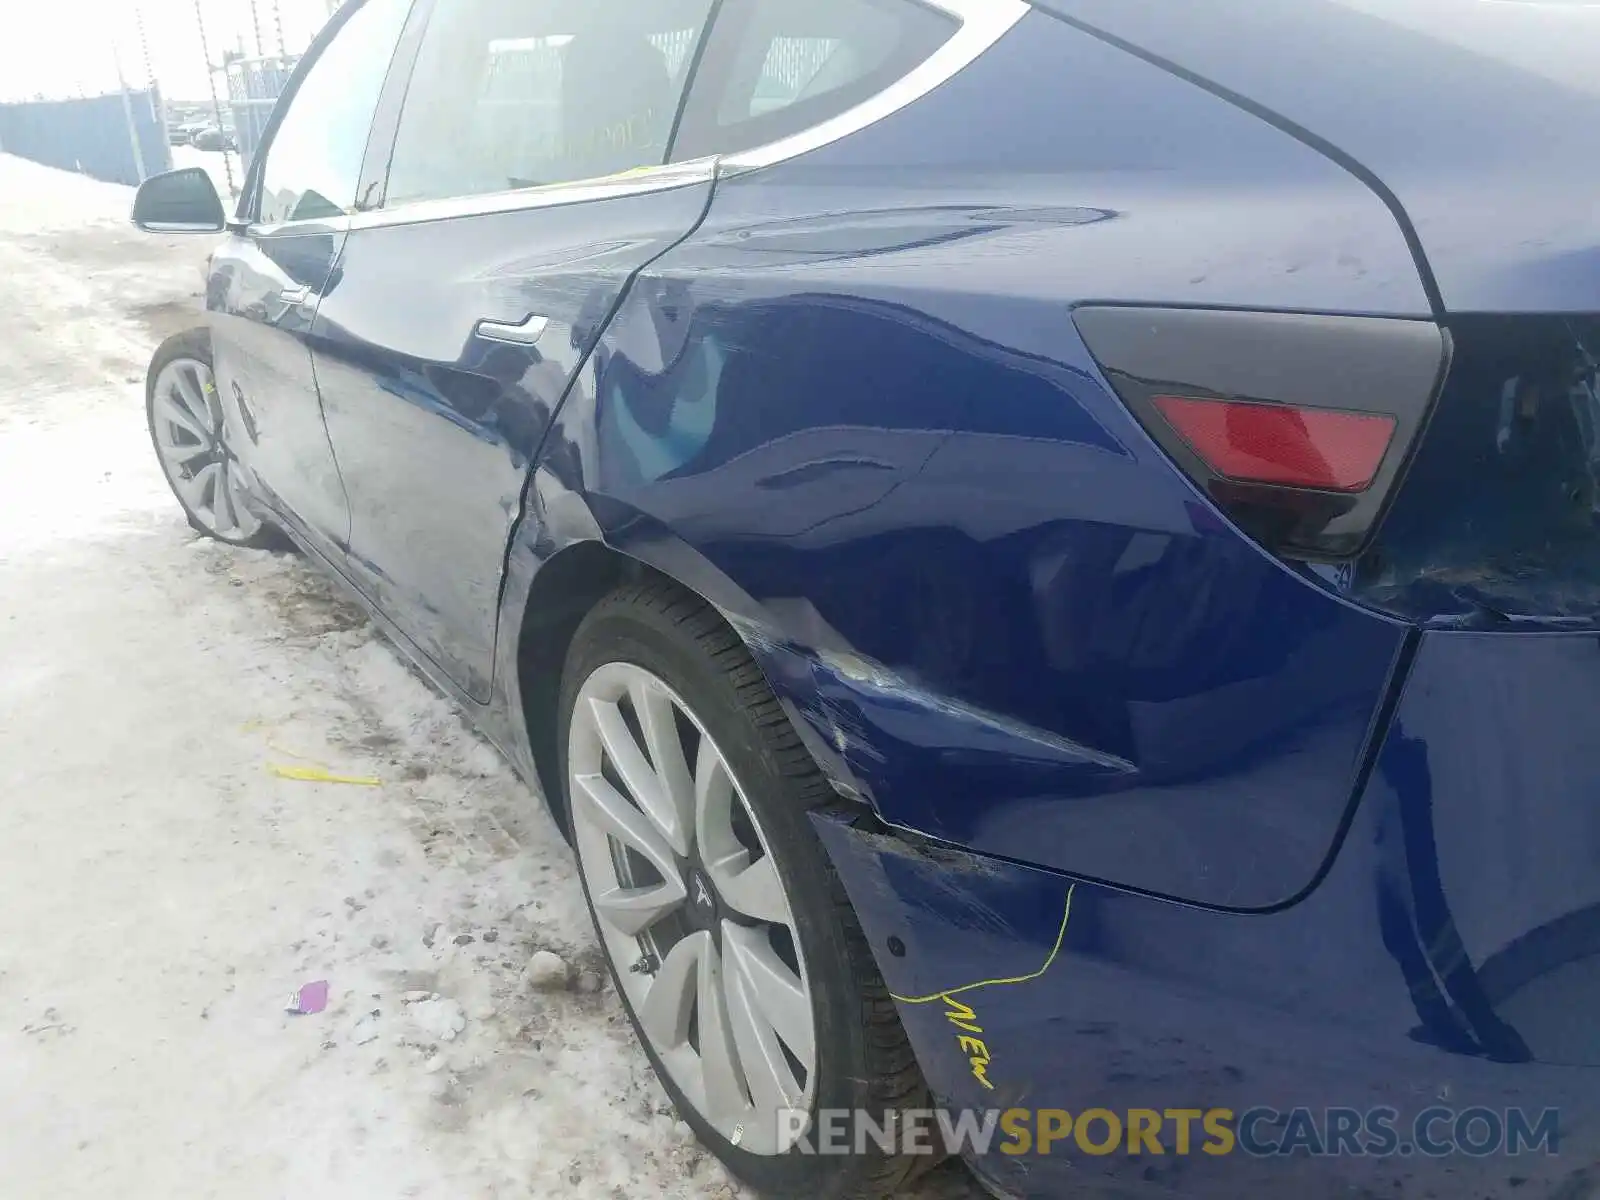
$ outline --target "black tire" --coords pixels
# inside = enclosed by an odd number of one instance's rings
[[[153,355],[146,377],[146,406],[147,428],[153,450],[161,462],[154,409],[156,383],[163,370],[177,359],[194,359],[212,368],[213,360],[209,330],[202,327],[181,332],[170,336],[162,342]],[[206,537],[230,545],[254,549],[282,549],[288,543],[280,530],[259,512],[254,512],[262,521],[260,527],[248,537],[225,536],[212,530],[200,519],[175,485],[163,462],[163,473],[191,528]]]
[[[815,1022],[817,1062],[813,1109],[863,1110],[880,1121],[884,1111],[931,1107],[926,1084],[855,914],[809,820],[807,812],[842,802],[812,761],[743,643],[711,606],[668,581],[655,579],[623,586],[596,605],[575,633],[563,673],[558,736],[567,813],[573,811],[566,757],[574,703],[583,684],[600,666],[622,661],[645,668],[667,683],[694,711],[736,774],[759,823],[787,894],[809,975]],[[652,1066],[683,1118],[732,1175],[775,1200],[883,1200],[934,1163],[930,1156],[887,1155],[869,1141],[863,1155],[755,1154],[734,1145],[695,1112],[651,1047],[618,976],[617,965],[607,957],[615,985]],[[599,929],[586,878],[583,892]]]

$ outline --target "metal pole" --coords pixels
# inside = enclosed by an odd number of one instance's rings
[[[283,58],[287,53],[281,13],[280,0],[273,0],[273,9],[278,55]]]
[[[147,80],[152,86],[156,82],[147,34],[142,12],[142,5],[136,5],[135,10],[135,21]]]
[[[136,5],[134,10],[136,26],[145,72],[147,95],[152,119],[157,127],[164,132],[166,127],[166,118],[164,110],[158,102],[158,90],[151,57],[147,35],[142,13],[142,5]]]
[[[257,57],[262,57],[266,54],[263,38],[257,0],[248,0],[255,39],[256,53]]]
[[[128,87],[123,71],[118,47],[113,36],[112,51],[126,126],[138,181],[141,185],[147,177],[143,153]]]
[[[201,0],[194,0],[194,7],[211,97],[219,131],[223,126],[219,99],[217,94],[215,76],[210,57],[201,4]],[[231,195],[238,195],[238,189],[234,186],[231,160],[224,144],[223,157],[226,181]]]

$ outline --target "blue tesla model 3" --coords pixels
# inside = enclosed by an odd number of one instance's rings
[[[875,1198],[905,1190],[937,1149],[962,1151],[1001,1196],[1590,1197],[1600,1192],[1600,8],[1573,0],[367,0],[341,8],[280,99],[231,214],[199,171],[151,178],[134,207],[143,229],[216,234],[203,327],[163,345],[146,391],[153,447],[192,525],[242,547],[285,536],[344,583],[540,792],[571,841],[617,994],[677,1111],[735,1175],[774,1197]],[[899,1135],[931,1110],[992,1123],[989,1147],[939,1132]]]

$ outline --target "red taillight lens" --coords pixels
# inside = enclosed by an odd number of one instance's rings
[[[1074,323],[1108,382],[1171,460],[1240,528],[1277,554],[1300,560],[1345,561],[1363,554],[1390,502],[1426,420],[1449,358],[1449,344],[1442,328],[1426,320],[1127,306],[1083,306],[1074,311]]]
[[[1249,402],[1157,395],[1151,402],[1192,449],[1223,479],[1350,493],[1363,491],[1373,482],[1393,435],[1396,419],[1388,416]]]

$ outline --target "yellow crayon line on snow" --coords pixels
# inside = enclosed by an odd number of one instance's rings
[[[370,776],[353,776],[334,773],[317,766],[306,766],[286,765],[273,763],[268,765],[268,770],[278,777],[295,781],[328,783],[372,787],[381,786],[381,779]]]

